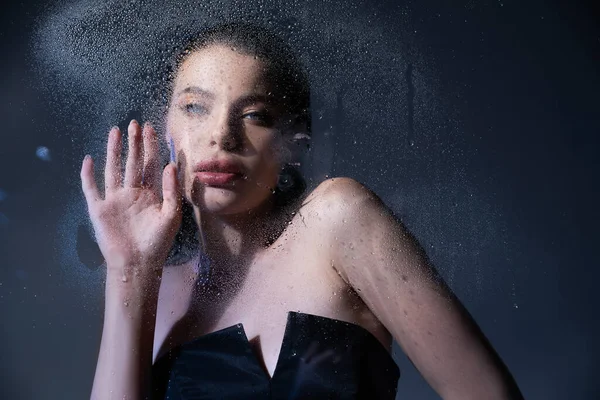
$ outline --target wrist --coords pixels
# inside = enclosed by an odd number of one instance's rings
[[[123,334],[128,332],[139,340],[153,337],[153,335],[156,319],[158,296],[144,294],[140,295],[126,291],[121,290],[109,289],[106,294],[104,316],[104,327],[119,327],[117,330]]]
[[[159,283],[162,276],[163,264],[147,262],[130,263],[120,262],[111,262],[107,264],[107,284],[123,286],[148,285]]]
[[[162,266],[146,265],[129,265],[123,266],[107,265],[106,285],[105,290],[107,305],[109,300],[114,301],[128,307],[128,306],[150,308],[155,307],[158,297],[162,275]]]

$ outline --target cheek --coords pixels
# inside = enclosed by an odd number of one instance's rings
[[[186,187],[189,186],[189,181],[193,178],[189,170],[188,160],[190,160],[190,153],[189,144],[187,138],[187,132],[185,124],[182,124],[178,118],[168,115],[165,124],[165,140],[169,150],[170,156],[174,156],[178,166],[180,177],[185,184]]]
[[[196,129],[200,126],[204,124],[205,122],[196,118],[190,118],[179,106],[175,105],[171,105],[167,113],[165,123],[167,133],[171,134],[174,137],[179,137],[181,140],[185,132]]]
[[[280,164],[280,152],[277,140],[271,135],[264,135],[255,135],[249,137],[248,149],[251,152],[247,154],[252,165],[252,175],[254,179],[263,183],[269,186],[273,183],[272,181],[276,179]]]
[[[178,162],[183,161],[179,158],[187,156],[186,158],[190,156],[190,142],[189,144],[190,133],[196,129],[184,120],[176,116],[172,116],[167,119],[165,126],[166,141],[168,146],[170,146],[170,140],[172,139],[174,148],[177,153],[177,158]]]
[[[165,120],[165,135],[168,144],[171,137],[176,143],[180,142],[180,138],[177,132],[179,132],[178,119],[173,115],[175,111],[171,106],[167,113]]]
[[[252,143],[252,147],[257,150],[265,164],[280,165],[286,162],[289,157],[289,153],[290,153],[281,137],[280,132],[275,132],[263,136],[257,139]]]

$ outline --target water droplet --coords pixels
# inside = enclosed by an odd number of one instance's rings
[[[44,161],[51,161],[50,152],[50,151],[47,147],[41,146],[39,146],[36,150],[36,156],[40,159]]]

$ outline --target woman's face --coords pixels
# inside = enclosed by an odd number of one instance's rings
[[[265,63],[253,56],[240,53],[227,46],[213,45],[194,52],[188,56],[179,69],[174,81],[173,92],[166,120],[167,139],[172,137],[186,198],[207,212],[222,214],[235,214],[256,208],[272,195],[281,166],[281,157],[284,146],[282,136],[277,128],[280,112],[275,104],[271,103],[269,82],[265,79]],[[205,165],[209,161],[218,161],[212,165]]]

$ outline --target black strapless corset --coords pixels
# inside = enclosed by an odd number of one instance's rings
[[[175,400],[216,399],[369,399],[394,399],[400,373],[399,369],[386,349],[369,331],[355,324],[305,313],[289,312],[280,353],[272,379],[263,369],[248,340],[241,323],[203,336],[176,348],[156,361],[153,367],[153,398]]]

